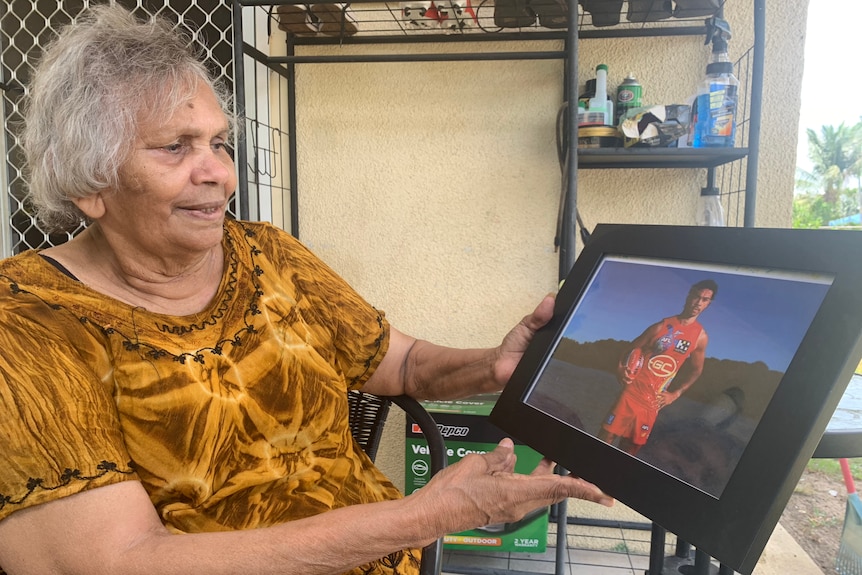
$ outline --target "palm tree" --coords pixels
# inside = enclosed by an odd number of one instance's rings
[[[797,174],[797,188],[802,191],[815,192],[822,192],[824,201],[830,205],[836,206],[850,177],[855,176],[857,180],[862,176],[862,121],[852,126],[847,126],[843,123],[836,127],[830,126],[822,126],[820,135],[810,128],[806,130],[808,141],[808,153],[813,165],[811,173],[800,169]]]
[[[860,121],[855,127],[855,147],[857,151],[857,159],[847,172],[856,178],[856,205],[861,217],[862,215],[862,153],[858,153],[858,150],[862,149],[862,125],[862,118]]]

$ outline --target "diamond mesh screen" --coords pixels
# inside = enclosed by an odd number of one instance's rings
[[[74,0],[5,0],[6,5],[0,12],[0,65],[2,69],[2,111],[4,130],[1,146],[4,153],[6,198],[0,204],[0,216],[2,220],[1,256],[7,256],[31,248],[40,248],[66,241],[71,234],[50,234],[41,229],[24,202],[27,183],[23,168],[23,156],[19,142],[22,103],[25,87],[44,46],[53,39],[57,30],[71,21],[91,4],[104,3]],[[233,84],[232,12],[230,3],[209,0],[120,0],[116,2],[130,9],[140,16],[159,14],[174,22],[181,23],[190,30],[197,41],[206,47],[206,64],[232,88]],[[236,198],[231,210],[236,214]]]

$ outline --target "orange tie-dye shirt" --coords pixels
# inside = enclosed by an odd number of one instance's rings
[[[194,316],[176,317],[152,313],[99,294],[57,270],[34,250],[0,261],[0,519],[24,508],[97,487],[128,480],[141,480],[166,527],[184,533],[259,528],[317,514],[334,508],[401,497],[399,493],[353,441],[349,431],[347,389],[361,387],[377,367],[388,347],[389,327],[382,313],[370,306],[334,272],[288,234],[268,224],[228,221],[225,225],[225,274],[211,306]],[[416,573],[420,551],[407,550],[354,570],[356,574]]]

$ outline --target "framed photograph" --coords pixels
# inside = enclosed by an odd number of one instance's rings
[[[862,354],[862,233],[847,231],[621,225],[599,225],[558,293],[554,318],[535,337],[489,417],[492,423],[719,561],[742,573],[751,574],[804,468],[816,448]]]

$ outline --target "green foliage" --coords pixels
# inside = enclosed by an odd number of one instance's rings
[[[796,190],[793,205],[793,228],[814,228],[826,226],[831,221],[859,213],[862,208],[862,121],[853,126],[822,126],[820,133],[807,129],[809,156],[813,164],[811,172],[797,169]]]
[[[826,226],[828,222],[834,220],[857,213],[858,209],[851,201],[843,200],[834,204],[828,203],[824,195],[799,195],[794,198],[793,207],[792,228],[817,228]],[[852,195],[855,196],[857,190],[851,190]],[[841,195],[846,196],[847,191]]]
[[[811,459],[807,467],[812,471],[818,471],[833,477],[839,480],[843,483],[843,478],[838,459]],[[862,488],[862,458],[848,459],[852,475],[855,481],[860,484],[859,487]]]
[[[822,197],[806,195],[794,197],[792,209],[792,228],[811,228],[815,229],[825,225],[829,220],[829,211]]]

